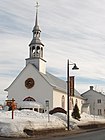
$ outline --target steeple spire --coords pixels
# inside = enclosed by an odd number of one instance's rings
[[[36,19],[35,26],[38,26],[38,9],[39,5],[37,1],[36,4]]]
[[[36,6],[36,16],[35,25],[33,29],[33,31],[38,30],[40,31],[38,23],[38,9],[39,5],[37,1],[35,8]]]

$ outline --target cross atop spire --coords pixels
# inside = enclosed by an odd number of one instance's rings
[[[36,7],[35,5],[36,9],[36,16],[35,25],[34,30],[35,28],[39,29],[38,20],[38,9],[39,5],[37,1],[36,3]]]
[[[39,2],[36,2],[36,7],[35,5],[36,9],[36,13],[38,13],[38,7],[41,6],[37,3]]]

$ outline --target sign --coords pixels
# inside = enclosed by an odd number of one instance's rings
[[[69,78],[71,79],[69,80],[70,82],[69,81],[70,91],[70,96],[74,96],[74,76],[70,76]]]
[[[49,107],[49,100],[46,100],[46,107]]]

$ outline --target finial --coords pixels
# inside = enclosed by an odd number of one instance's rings
[[[39,6],[38,2],[37,0],[36,4],[35,8],[36,6],[36,12],[38,12],[38,8],[40,5]]]

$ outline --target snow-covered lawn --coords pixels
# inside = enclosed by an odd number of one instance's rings
[[[28,135],[24,132],[24,129],[37,130],[46,129],[61,128],[65,128],[66,126],[66,122],[62,120],[56,116],[50,115],[49,119],[49,123],[48,120],[48,114],[46,113],[40,113],[33,111],[29,110],[25,110],[19,111],[20,110],[15,110],[14,113],[14,119],[10,119],[12,118],[12,112],[10,111],[1,111],[0,114],[0,136],[15,136],[20,137],[18,136],[24,137]]]
[[[17,137],[21,136],[22,137],[27,137],[27,135],[24,131],[24,129],[36,130],[49,129],[58,129],[62,128],[66,129],[66,126],[67,118],[66,114],[59,113],[53,114],[55,115],[50,115],[49,123],[48,120],[48,114],[46,113],[39,113],[34,111],[28,110],[24,110],[18,111],[20,110],[15,110],[14,113],[14,119],[10,119],[12,118],[12,112],[10,111],[0,111],[0,136],[9,136],[13,137],[13,136]],[[70,123],[71,127],[77,126],[78,124],[82,124],[87,123],[91,121],[94,121],[105,122],[105,118],[99,117],[94,116],[86,114],[87,113],[83,113],[82,112],[80,121],[78,121],[70,117]]]

